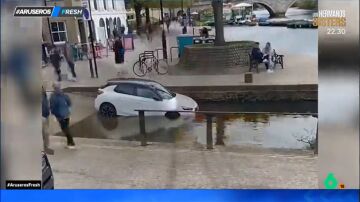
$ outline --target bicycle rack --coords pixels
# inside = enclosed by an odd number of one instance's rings
[[[173,58],[172,55],[172,50],[176,48],[176,49],[180,48],[176,46],[177,47],[170,47],[170,55],[171,63]]]

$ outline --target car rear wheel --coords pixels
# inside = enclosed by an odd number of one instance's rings
[[[116,109],[111,103],[102,103],[99,110],[101,115],[105,116],[106,117],[116,117],[117,114]]]

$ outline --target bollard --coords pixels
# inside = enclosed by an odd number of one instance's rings
[[[223,145],[223,146],[225,145],[224,141],[225,125],[225,121],[223,116],[219,115],[216,118],[216,138],[215,145]]]
[[[252,83],[253,81],[253,76],[251,72],[246,72],[248,73],[245,73],[244,77],[245,83]]]
[[[316,138],[315,143],[314,154],[318,155],[318,121],[317,123]]]
[[[206,129],[207,139],[207,149],[213,149],[213,144],[212,129],[212,116],[208,114],[206,116],[207,125]]]
[[[145,113],[146,112],[142,111],[137,112],[139,113],[139,124],[140,128],[141,142],[141,146],[146,146],[147,144],[147,137],[145,127]]]
[[[93,69],[92,59],[91,58],[87,59],[89,60],[89,64],[91,76],[91,78],[94,78],[94,74]]]

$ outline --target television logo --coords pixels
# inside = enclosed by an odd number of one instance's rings
[[[33,17],[37,16],[42,17],[82,17],[84,8],[82,7],[62,7],[57,6],[53,7],[16,7],[14,12],[14,16],[25,17]]]
[[[53,7],[16,7],[15,9],[14,16],[51,16],[51,15],[53,11]]]
[[[327,27],[327,34],[330,35],[342,35],[346,34],[346,15],[345,10],[319,10],[318,13],[313,14],[313,25],[317,27]]]
[[[313,17],[314,17],[314,26],[318,26],[335,27],[345,27],[346,25],[346,15],[345,10],[319,10],[317,14],[316,12]]]

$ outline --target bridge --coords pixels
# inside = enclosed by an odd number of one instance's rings
[[[271,18],[280,17],[285,17],[286,12],[290,6],[292,6],[297,0],[247,0],[249,1],[245,1],[247,3],[257,4],[263,6],[269,13]],[[205,9],[211,7],[211,0],[204,0],[206,1],[201,1],[193,5],[192,9],[201,9],[199,10]],[[232,3],[236,4],[237,3],[244,2],[244,1],[235,1]]]

